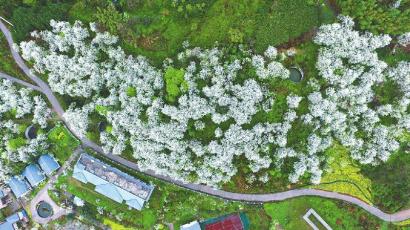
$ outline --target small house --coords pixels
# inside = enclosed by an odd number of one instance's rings
[[[45,154],[39,157],[41,158],[38,159],[38,163],[45,174],[49,176],[54,172],[60,168],[60,166],[56,160],[50,155],[49,154]]]
[[[20,198],[27,194],[30,190],[30,186],[25,179],[21,177],[13,176],[8,182],[9,187],[17,198]]]
[[[34,164],[29,164],[25,169],[22,174],[27,180],[30,183],[31,187],[35,187],[45,180],[46,179],[44,175],[38,166]]]

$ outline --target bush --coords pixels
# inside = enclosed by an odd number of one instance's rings
[[[167,69],[164,76],[165,80],[166,87],[167,99],[170,102],[175,102],[176,98],[183,92],[187,90],[188,90],[188,85],[186,81],[184,79],[184,74],[185,74],[184,70],[180,69],[176,69],[171,67]]]

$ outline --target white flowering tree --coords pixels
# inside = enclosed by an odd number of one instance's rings
[[[44,100],[39,96],[35,96],[33,92],[25,88],[19,89],[8,80],[0,80],[0,157],[0,182],[5,182],[13,171],[15,164],[19,162],[28,162],[31,157],[34,156],[48,148],[47,139],[46,135],[42,134],[38,135],[35,139],[27,140],[24,137],[24,125],[21,125],[20,120],[26,120],[32,116],[33,123],[38,124],[44,128],[47,124],[47,119],[49,118],[50,112]]]
[[[281,167],[286,159],[294,161],[294,171],[289,177],[290,182],[296,182],[308,172],[313,183],[319,183],[322,173],[323,152],[336,140],[351,150],[352,157],[363,163],[374,164],[386,160],[398,147],[397,137],[409,126],[409,117],[406,111],[409,101],[409,86],[408,63],[404,62],[395,67],[390,67],[378,58],[376,50],[389,44],[391,39],[387,34],[378,36],[354,31],[352,18],[340,17],[340,23],[321,26],[314,41],[321,46],[317,63],[319,77],[309,79],[308,86],[313,90],[305,97],[291,93],[285,94],[285,111],[276,111],[275,93],[271,90],[273,82],[288,81],[289,71],[278,59],[286,55],[269,46],[262,56],[241,48],[239,57],[228,58],[226,49],[216,47],[211,49],[191,48],[186,44],[175,60],[165,59],[163,69],[154,68],[144,57],[127,55],[116,43],[118,38],[105,32],[99,32],[92,23],[89,30],[79,22],[71,23],[51,21],[52,31],[32,32],[36,41],[21,42],[20,47],[23,58],[32,62],[34,70],[47,75],[51,89],[58,93],[84,99],[86,103],[81,107],[71,106],[64,116],[71,128],[81,137],[85,136],[89,125],[90,114],[97,112],[105,117],[111,128],[102,132],[99,137],[106,153],[120,154],[130,149],[140,168],[148,169],[183,180],[214,185],[229,181],[238,171],[235,160],[244,157],[252,174],[259,174],[259,181],[266,182],[266,169],[270,167]],[[376,105],[374,87],[382,87],[386,80],[397,82],[404,96],[391,104]],[[306,144],[301,148],[288,141],[296,123],[302,123],[311,129],[311,133],[301,143]],[[281,120],[256,119],[257,115],[280,113]],[[382,116],[390,116],[397,120],[397,124],[387,125],[380,121]],[[163,81],[170,68],[178,75],[170,81]],[[302,101],[308,104],[308,113],[300,114],[299,107]],[[167,98],[171,88],[179,93],[171,103]]]

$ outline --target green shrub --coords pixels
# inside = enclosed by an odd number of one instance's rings
[[[108,7],[106,7],[102,8],[98,7],[95,16],[100,24],[104,26],[107,30],[113,34],[117,34],[119,28],[123,22],[123,15],[117,11],[114,5],[110,3]]]
[[[183,69],[176,69],[171,67],[166,70],[164,77],[166,86],[167,100],[170,102],[175,102],[176,98],[182,93],[188,90],[188,85],[184,78],[185,73]]]
[[[26,139],[22,137],[17,137],[19,138],[11,139],[9,140],[7,144],[10,149],[14,151],[23,146],[26,144]]]

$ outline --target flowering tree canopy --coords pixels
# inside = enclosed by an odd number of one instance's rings
[[[369,33],[361,34],[353,29],[353,21],[347,17],[341,17],[341,22],[320,27],[314,41],[321,46],[317,63],[318,79],[309,79],[309,85],[312,89],[306,98],[295,94],[285,95],[286,108],[279,121],[259,121],[254,118],[261,113],[283,113],[274,109],[275,94],[271,89],[273,82],[288,81],[289,71],[278,59],[278,49],[269,46],[262,56],[240,48],[240,55],[228,56],[225,49],[216,47],[211,49],[189,48],[189,43],[184,43],[184,49],[175,60],[166,59],[162,69],[154,68],[145,57],[127,55],[116,43],[118,39],[108,33],[97,31],[93,23],[88,30],[79,22],[72,23],[51,21],[52,31],[33,32],[32,36],[43,43],[33,41],[23,42],[19,45],[24,58],[32,62],[35,71],[47,75],[51,89],[61,94],[83,98],[86,104],[81,106],[72,105],[63,117],[81,137],[87,133],[89,116],[94,113],[98,113],[106,118],[111,128],[101,133],[99,138],[106,153],[122,154],[129,146],[141,169],[151,169],[178,179],[213,185],[229,181],[238,171],[235,159],[243,157],[254,174],[272,166],[281,167],[285,159],[293,159],[294,171],[289,177],[290,182],[297,182],[302,175],[309,172],[312,183],[320,183],[321,173],[322,153],[336,140],[350,149],[352,157],[363,163],[376,163],[387,160],[390,154],[398,149],[397,137],[409,126],[409,116],[406,110],[409,104],[409,63],[404,62],[395,67],[390,67],[378,58],[376,50],[389,44],[391,39],[386,35],[376,36]],[[375,87],[382,87],[387,80],[399,85],[403,96],[390,104],[375,103]],[[288,141],[294,124],[298,122],[310,127],[312,131],[307,138],[303,149],[294,148]],[[300,115],[298,108],[303,100],[308,103],[308,112]],[[398,121],[393,124],[384,124],[381,118],[386,116],[390,116]],[[325,89],[321,88],[318,78],[325,81]],[[266,173],[259,180],[266,181]]]
[[[24,88],[20,89],[13,85],[11,81],[5,80],[0,80],[0,156],[0,181],[5,181],[13,170],[11,170],[12,164],[18,162],[28,162],[31,157],[48,148],[47,139],[46,134],[40,134],[35,138],[27,141],[24,137],[25,126],[18,123],[18,119],[27,119],[32,115],[32,122],[43,127],[47,126],[47,120],[50,115],[50,110],[42,97],[33,95],[32,91]]]

